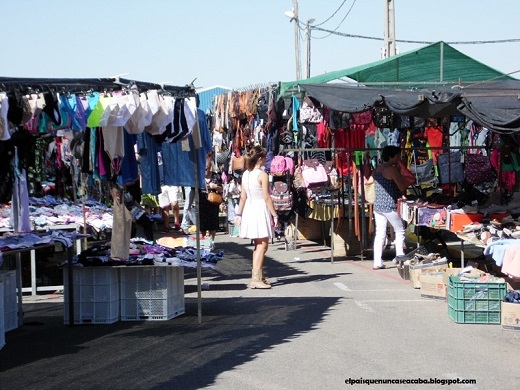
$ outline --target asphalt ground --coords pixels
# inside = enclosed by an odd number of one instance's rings
[[[186,314],[167,321],[119,322],[107,325],[63,325],[63,298],[55,294],[24,299],[24,326],[6,333],[6,344],[0,351],[0,389],[241,389],[334,389],[357,388],[398,389],[516,389],[520,380],[520,372],[515,364],[519,349],[520,333],[502,331],[499,325],[456,324],[448,316],[446,302],[421,298],[420,293],[401,278],[395,268],[373,271],[371,259],[337,258],[332,264],[329,249],[310,241],[300,241],[298,250],[286,251],[282,240],[270,245],[265,264],[266,274],[273,283],[271,290],[248,289],[252,248],[249,241],[218,233],[215,246],[225,251],[225,259],[213,270],[203,269],[202,316],[199,324],[196,271],[185,269]],[[437,384],[345,384],[350,379],[434,380]],[[440,384],[445,380],[475,380],[476,384]]]

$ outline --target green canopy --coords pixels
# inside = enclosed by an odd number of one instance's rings
[[[419,49],[400,54],[367,64],[347,69],[330,72],[303,80],[287,82],[282,82],[280,88],[280,95],[284,96],[285,92],[299,84],[320,84],[346,77],[363,84],[378,83],[383,86],[386,82],[392,87],[396,87],[396,82],[410,87],[415,86],[425,87],[440,83],[468,83],[499,78],[503,80],[512,78],[460,52],[444,42],[437,42]]]

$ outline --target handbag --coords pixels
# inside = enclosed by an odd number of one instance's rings
[[[451,183],[456,183],[464,181],[464,172],[463,167],[461,161],[462,156],[460,151],[455,152],[447,153],[443,153],[438,156],[437,159],[440,176],[440,181],[442,184]]]
[[[302,169],[302,174],[305,186],[305,187],[310,188],[315,188],[325,186],[327,185],[329,180],[328,176],[324,167],[318,160],[314,159],[303,160],[304,162]]]
[[[414,162],[410,165],[410,171],[414,174],[416,178],[418,183],[425,181],[429,181],[433,179],[435,175],[433,168],[434,167],[433,163],[433,159],[429,159],[422,164],[418,164]]]
[[[467,154],[465,158],[465,167],[466,179],[467,183],[472,185],[481,183],[490,182],[496,179],[496,174],[491,164],[489,157],[481,154]]]
[[[351,115],[352,120],[352,124],[363,125],[370,124],[372,121],[372,110],[369,109],[369,110],[361,112],[353,113]]]
[[[208,192],[208,196],[207,198],[209,203],[217,205],[219,205],[222,203],[223,199],[221,195],[215,192]]]

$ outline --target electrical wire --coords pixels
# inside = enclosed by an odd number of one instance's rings
[[[352,34],[348,34],[313,26],[311,26],[311,29],[326,32],[330,34],[321,38],[324,38],[333,34],[335,35],[352,38],[356,38],[372,40],[384,41],[384,38],[374,37]],[[462,41],[444,42],[452,45],[473,44],[486,44],[505,43],[520,42],[520,39],[504,39],[502,40],[478,41]],[[421,41],[409,40],[395,39],[396,42],[406,43],[427,44],[431,44],[436,43],[431,41]],[[315,39],[321,39],[320,37]]]
[[[340,6],[335,10],[333,14],[324,21],[320,23],[315,25],[316,26],[320,26],[324,24],[335,16],[338,11],[342,8],[346,1],[347,0],[343,0],[343,1]]]
[[[331,31],[329,29],[329,34],[322,37],[315,37],[315,39],[323,39],[328,37],[336,32],[337,30],[342,24],[350,13],[357,0],[354,0],[352,4],[344,17],[335,29]],[[325,29],[315,28],[318,30],[325,31]],[[313,25],[310,30],[315,29]]]

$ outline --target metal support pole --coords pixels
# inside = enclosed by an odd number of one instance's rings
[[[16,262],[16,275],[17,295],[17,299],[18,299],[17,303],[18,309],[17,313],[18,317],[18,325],[19,327],[23,325],[23,306],[22,283],[22,273],[21,256],[21,252],[17,252],[15,256]]]
[[[33,248],[30,252],[30,256],[31,276],[31,295],[36,297],[37,293],[37,287],[36,266],[36,252]]]

